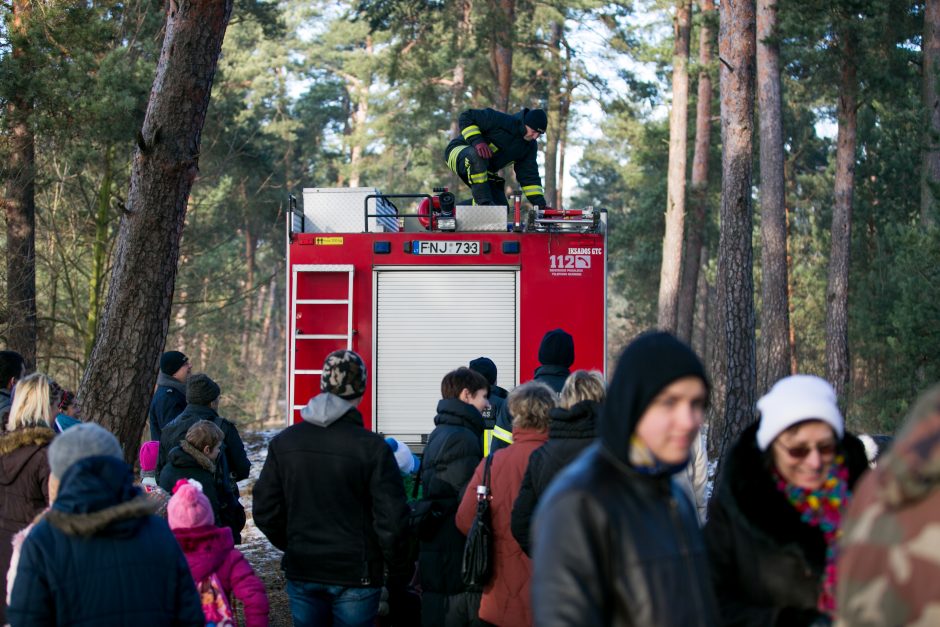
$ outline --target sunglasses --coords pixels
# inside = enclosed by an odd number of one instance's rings
[[[821,457],[830,457],[835,454],[838,446],[837,442],[828,442],[830,443],[816,444],[815,447],[807,445],[801,445],[794,447],[787,447],[780,443],[781,448],[791,457],[795,459],[805,459],[812,451],[814,447]]]

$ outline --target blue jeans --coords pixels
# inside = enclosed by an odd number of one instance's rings
[[[381,588],[359,588],[292,580],[287,580],[287,587],[293,623],[296,627],[318,627],[332,625],[336,627],[372,627],[378,611],[381,593]]]

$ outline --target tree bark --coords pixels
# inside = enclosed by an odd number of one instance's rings
[[[557,166],[560,141],[560,122],[563,93],[562,88],[564,77],[563,61],[560,52],[563,30],[563,23],[555,21],[550,24],[551,34],[548,48],[551,60],[551,66],[547,70],[549,80],[547,94],[549,126],[552,130],[545,139],[544,182],[544,195],[550,206],[557,206],[557,182],[559,174]]]
[[[508,112],[511,88],[513,56],[515,13],[516,5],[514,0],[499,0],[495,3],[496,15],[494,22],[498,26],[494,30],[494,36],[491,46],[491,63],[496,82],[496,91],[495,108],[504,112]]]
[[[751,196],[755,54],[755,6],[753,0],[720,3],[719,56],[722,61],[720,74],[721,130],[723,151],[722,158],[722,186],[718,264],[719,370],[725,391],[723,408],[715,408],[721,417],[720,424],[711,426],[710,437],[719,438],[718,451],[722,456],[743,429],[753,421],[755,400],[755,327],[753,297],[752,207]]]
[[[126,460],[131,463],[136,456],[157,373],[157,366],[167,335],[179,255],[179,246],[190,192],[197,173],[201,136],[222,42],[232,9],[232,0],[170,0],[163,44],[133,163],[126,212],[121,221],[115,263],[96,342],[79,388],[79,400],[86,417],[110,429],[123,444]]]
[[[677,319],[677,335],[687,342],[692,340],[700,270],[703,265],[701,252],[704,248],[704,235],[706,226],[708,171],[710,146],[712,86],[710,71],[713,51],[712,32],[709,22],[715,10],[714,0],[701,0],[700,4],[703,15],[702,24],[699,31],[699,67],[696,115],[696,127],[690,192],[691,208],[686,236],[686,247],[682,265],[682,281],[680,285]]]
[[[7,182],[3,201],[6,221],[7,301],[6,305],[8,325],[6,348],[20,352],[31,368],[35,366],[37,337],[35,247],[35,139],[31,124],[33,105],[27,96],[17,93],[7,103],[7,124],[11,148],[6,171]],[[28,32],[32,9],[31,0],[13,0],[10,39],[13,57],[28,68]]]
[[[367,75],[364,79],[347,77],[347,81],[352,89],[352,97],[355,101],[355,108],[352,120],[350,136],[351,146],[350,150],[349,181],[349,187],[359,187],[363,165],[362,161],[365,152],[366,136],[366,127],[368,119],[369,105],[369,94],[372,84],[372,71],[368,68]],[[367,55],[373,54],[372,36],[366,38],[365,47]]]
[[[760,168],[762,304],[760,318],[760,341],[758,347],[758,368],[757,393],[762,394],[776,382],[790,373],[790,363],[786,208],[781,86],[779,48],[775,40],[777,25],[777,0],[757,0],[757,87],[760,127]]]
[[[677,326],[678,296],[682,265],[683,242],[685,215],[687,144],[688,96],[689,87],[688,64],[690,49],[691,15],[691,0],[677,0],[674,21],[674,45],[672,79],[672,105],[670,117],[670,134],[667,176],[667,201],[658,302],[657,326],[661,329],[674,332]]]
[[[837,107],[838,123],[833,212],[831,231],[831,251],[828,278],[826,324],[826,374],[830,383],[834,386],[841,404],[845,405],[850,378],[850,361],[848,341],[848,300],[852,210],[853,203],[857,122],[857,94],[858,90],[855,35],[850,26],[844,26],[839,36],[841,58],[839,96]]]
[[[107,270],[109,244],[110,204],[113,182],[113,166],[114,150],[113,146],[107,146],[104,151],[104,172],[97,199],[95,219],[95,238],[92,255],[93,264],[89,282],[89,306],[85,329],[84,360],[88,361],[95,343]]]
[[[925,116],[925,143],[922,158],[921,195],[921,224],[926,227],[937,225],[938,207],[937,197],[940,193],[940,97],[938,97],[938,71],[940,71],[940,0],[926,0],[924,13],[923,58],[923,104]]]

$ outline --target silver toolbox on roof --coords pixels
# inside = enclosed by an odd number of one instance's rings
[[[338,188],[303,188],[303,221],[296,214],[293,218],[293,231],[298,232],[349,233],[364,232],[366,227],[366,200],[369,196],[381,194],[378,189],[370,187]],[[380,215],[368,218],[368,232],[399,232],[399,223],[396,208],[383,198],[369,198],[368,203],[368,213]]]

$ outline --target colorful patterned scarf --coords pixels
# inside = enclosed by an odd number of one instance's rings
[[[817,610],[832,617],[835,611],[836,565],[839,538],[841,534],[841,524],[842,515],[851,496],[848,486],[848,470],[843,456],[839,455],[835,459],[821,488],[813,491],[788,484],[775,468],[774,471],[777,487],[800,514],[802,522],[821,529],[826,543],[826,562],[822,590],[818,599]]]

